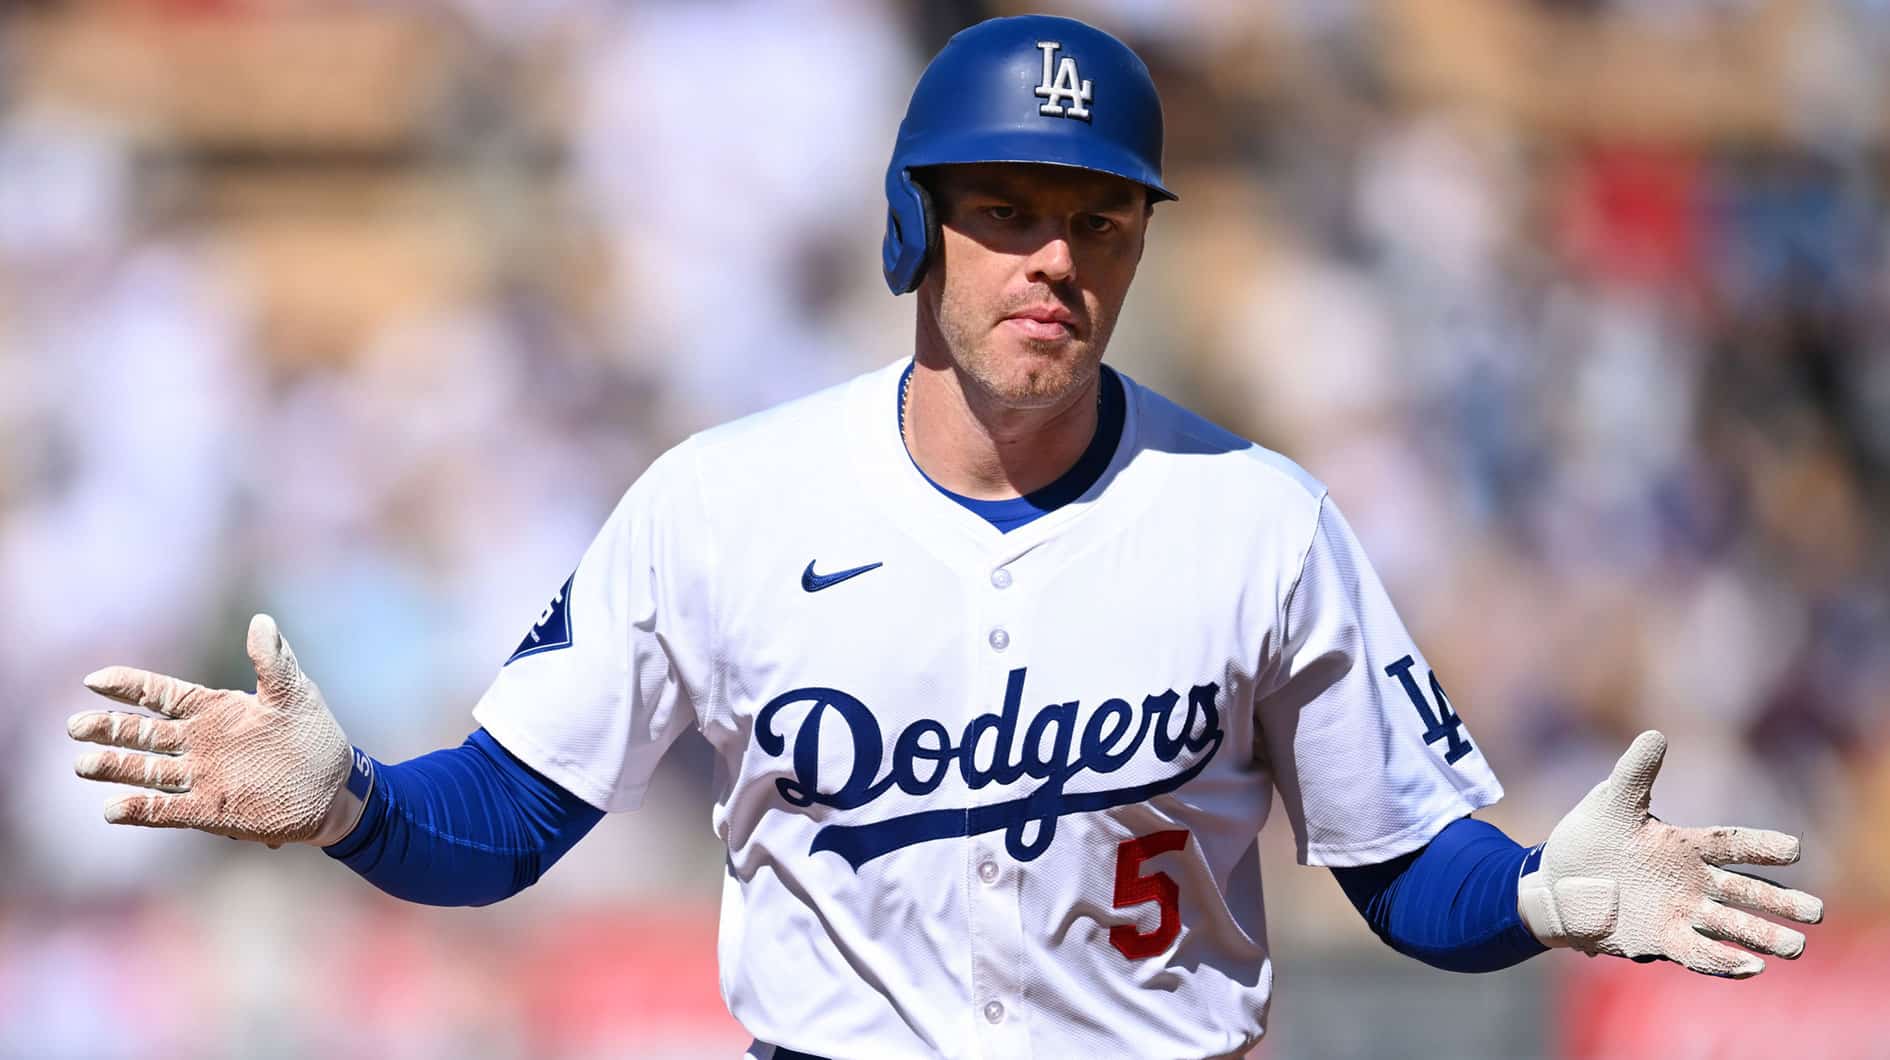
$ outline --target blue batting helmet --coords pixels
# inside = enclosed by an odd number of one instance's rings
[[[895,295],[917,288],[937,239],[937,222],[926,189],[913,178],[914,168],[980,162],[1019,162],[1071,166],[1115,175],[1144,185],[1153,201],[1176,199],[1161,183],[1162,117],[1159,98],[1147,68],[1131,49],[1111,35],[1074,19],[1034,15],[987,20],[955,34],[921,74],[900,127],[885,181],[889,212],[882,254],[885,277]]]

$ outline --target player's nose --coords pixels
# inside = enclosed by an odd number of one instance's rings
[[[1036,282],[1055,284],[1065,281],[1073,275],[1075,267],[1070,238],[1067,233],[1052,233],[1029,255],[1025,263],[1027,278]]]

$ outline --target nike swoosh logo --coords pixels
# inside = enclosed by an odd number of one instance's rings
[[[815,561],[810,561],[801,578],[801,586],[808,593],[817,592],[883,566],[883,561],[828,574],[816,574],[814,567]]]

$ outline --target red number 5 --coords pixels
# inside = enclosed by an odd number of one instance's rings
[[[1179,933],[1179,888],[1172,878],[1163,871],[1141,876],[1141,867],[1148,858],[1184,849],[1189,837],[1188,830],[1169,830],[1126,841],[1119,845],[1113,906],[1119,910],[1150,902],[1158,902],[1160,917],[1157,927],[1147,934],[1139,933],[1133,924],[1113,925],[1110,930],[1110,943],[1127,958],[1135,960],[1156,956],[1166,950]]]

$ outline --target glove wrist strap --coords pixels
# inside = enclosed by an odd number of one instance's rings
[[[1542,945],[1550,947],[1570,947],[1572,944],[1557,914],[1552,892],[1544,875],[1540,870],[1545,843],[1532,847],[1525,856],[1519,868],[1517,891],[1517,911],[1524,926]]]
[[[358,748],[352,748],[349,774],[337,791],[326,812],[316,835],[309,840],[314,846],[327,847],[347,837],[359,822],[376,782],[374,759]]]

